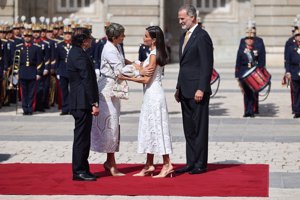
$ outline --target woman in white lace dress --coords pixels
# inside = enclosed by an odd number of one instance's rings
[[[156,26],[151,26],[146,29],[144,37],[144,44],[150,46],[151,53],[146,60],[141,64],[141,68],[153,68],[153,73],[149,76],[142,76],[135,78],[126,77],[122,75],[118,76],[121,79],[133,81],[144,84],[144,97],[139,120],[138,143],[138,153],[147,153],[147,158],[146,163],[143,169],[138,173],[133,176],[144,176],[152,174],[155,170],[154,163],[154,154],[163,156],[163,167],[158,175],[152,177],[156,178],[165,177],[173,174],[173,167],[170,160],[169,155],[172,151],[171,135],[169,130],[168,113],[164,91],[162,87],[161,82],[163,67],[166,63],[168,58],[166,52],[163,33],[160,27]]]
[[[98,116],[93,118],[93,121],[91,133],[91,150],[96,152],[107,153],[107,158],[104,164],[105,170],[109,172],[113,176],[123,176],[124,174],[118,171],[116,164],[115,157],[114,153],[119,151],[120,135],[119,125],[120,109],[120,99],[115,97],[111,96],[113,86],[117,77],[121,70],[125,65],[128,61],[124,59],[123,53],[120,45],[123,41],[125,36],[124,34],[125,30],[123,26],[119,24],[115,23],[111,23],[106,29],[107,41],[103,49],[101,57],[101,70],[100,68],[101,75],[98,80],[99,96],[99,107],[101,108],[101,112]]]

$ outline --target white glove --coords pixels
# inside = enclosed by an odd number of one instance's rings
[[[96,77],[96,81],[98,82],[100,78],[100,69],[95,69]]]
[[[95,72],[97,77],[100,76],[100,69],[95,69]]]
[[[46,76],[47,75],[49,71],[45,69],[43,72],[43,76]]]
[[[60,75],[58,75],[55,77],[59,80],[60,79]]]
[[[40,80],[41,76],[40,75],[36,75],[36,80]]]

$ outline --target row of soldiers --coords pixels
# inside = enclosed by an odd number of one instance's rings
[[[52,106],[56,103],[61,111],[60,115],[65,115],[69,114],[68,98],[69,94],[68,86],[69,82],[66,66],[69,51],[72,47],[72,34],[77,31],[86,28],[92,31],[92,26],[88,24],[79,25],[74,23],[63,24],[55,23],[51,25],[41,24],[36,23],[28,25],[21,23],[16,23],[12,26],[4,25],[0,26],[0,43],[1,47],[0,56],[0,107],[12,103],[16,103],[20,98],[22,101],[23,115],[31,115],[35,111],[43,112]],[[96,73],[100,73],[100,58],[103,47],[106,42],[106,37],[99,40],[93,38],[92,47],[86,51],[94,62]]]

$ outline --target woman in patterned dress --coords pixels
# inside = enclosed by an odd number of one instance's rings
[[[162,87],[161,82],[163,67],[167,62],[168,58],[166,51],[163,32],[159,26],[151,26],[146,29],[144,37],[144,44],[150,46],[151,51],[146,60],[141,64],[140,68],[150,68],[153,72],[150,76],[128,77],[121,75],[118,76],[121,79],[142,83],[144,87],[144,97],[139,120],[138,143],[138,153],[147,153],[147,158],[146,163],[143,169],[138,173],[133,176],[141,176],[152,175],[155,170],[154,163],[154,155],[162,155],[163,159],[163,166],[159,174],[152,178],[159,178],[166,177],[173,174],[173,167],[170,160],[169,155],[172,151],[171,135],[169,130],[168,113],[164,91]]]
[[[99,106],[101,109],[101,114],[93,118],[93,121],[91,135],[91,150],[102,153],[107,153],[107,158],[104,164],[104,168],[113,176],[121,176],[126,175],[118,171],[114,153],[119,151],[120,135],[119,125],[120,109],[120,99],[113,96],[111,96],[112,89],[116,79],[121,70],[125,65],[125,63],[130,63],[125,58],[120,44],[123,43],[125,36],[124,34],[125,30],[122,25],[115,23],[111,23],[106,29],[107,41],[103,49],[101,57],[101,74],[98,81],[99,95]]]

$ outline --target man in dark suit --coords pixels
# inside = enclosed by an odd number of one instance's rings
[[[208,149],[208,134],[209,112],[209,101],[211,93],[210,81],[213,67],[213,45],[210,37],[207,32],[200,27],[197,23],[197,16],[195,7],[191,5],[184,5],[179,10],[178,15],[179,23],[186,32],[181,36],[180,41],[179,55],[180,59],[180,67],[175,96],[176,101],[181,103],[184,133],[186,140],[186,147],[187,165],[180,169],[176,170],[177,173],[189,172],[191,174],[199,174],[207,171]]]
[[[79,33],[73,34],[72,41],[73,46],[69,53],[67,64],[67,68],[69,76],[70,90],[70,103],[69,101],[70,111],[75,120],[74,138],[73,147],[72,164],[73,180],[84,181],[96,181],[96,176],[90,172],[88,160],[90,148],[90,135],[92,123],[92,116],[95,116],[99,114],[98,101],[99,103],[98,88],[96,80],[96,76],[92,62],[89,56],[85,50],[90,48],[92,39],[88,29],[84,29]]]

